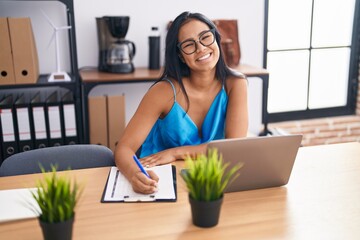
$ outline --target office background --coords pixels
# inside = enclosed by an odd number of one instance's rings
[[[201,12],[213,19],[220,18],[233,18],[238,19],[239,29],[239,38],[242,54],[241,62],[255,66],[263,67],[265,1],[261,0],[248,1],[244,0],[225,0],[220,3],[214,0],[206,1],[175,1],[157,0],[149,2],[139,0],[128,2],[124,1],[106,0],[101,4],[97,3],[95,9],[82,12],[81,7],[87,4],[85,0],[78,0],[74,2],[76,12],[75,17],[77,26],[77,36],[78,42],[82,39],[92,39],[82,46],[78,46],[79,60],[79,66],[96,65],[97,51],[87,51],[87,46],[90,45],[96,48],[96,31],[94,18],[105,14],[126,13],[131,17],[127,38],[134,41],[137,45],[139,50],[134,60],[135,66],[147,66],[148,43],[147,38],[151,25],[159,26],[164,42],[167,21],[177,16],[180,12],[188,10]],[[319,119],[287,122],[278,124],[270,124],[271,128],[279,127],[290,133],[305,133],[304,145],[313,145],[339,142],[360,141],[360,95],[358,91],[356,116],[335,117]],[[250,132],[257,133],[262,130],[261,119],[261,101],[262,95],[260,79],[252,78],[249,82],[249,92]],[[127,91],[127,100],[135,104],[130,108],[127,104],[127,118],[131,115],[137,104],[136,95],[142,96],[148,86],[135,85],[120,86]],[[105,92],[105,88],[99,87],[93,92],[95,94]],[[108,5],[115,6],[110,9]],[[114,7],[119,5],[119,10]],[[120,88],[114,91],[121,91]]]
[[[136,0],[132,1],[125,1],[107,0],[94,2],[93,7],[89,8],[87,0],[74,0],[78,57],[78,61],[79,67],[93,66],[97,66],[98,53],[96,25],[95,18],[107,15],[126,15],[130,16],[130,23],[128,32],[126,38],[132,41],[136,44],[136,54],[134,58],[134,65],[137,67],[144,67],[148,66],[148,37],[152,26],[158,26],[161,33],[161,47],[164,51],[164,45],[167,23],[172,20],[179,14],[184,11],[200,12],[212,19],[225,18],[229,19],[231,18],[238,19],[241,50],[242,52],[242,58],[241,62],[260,67],[262,67],[263,55],[264,9],[264,0],[249,1],[245,0],[226,0],[221,2],[213,0],[207,1],[192,0],[176,1],[157,0],[151,1]],[[97,95],[124,92],[126,96],[126,123],[133,114],[141,98],[151,84],[121,84],[123,85],[100,86],[94,89],[90,95]],[[261,80],[253,78],[250,88],[252,98],[250,99],[251,119],[251,131],[258,132],[262,129],[261,120]]]
[[[161,47],[163,52],[165,45],[166,27],[168,22],[184,11],[200,12],[212,19],[238,19],[239,37],[242,55],[241,62],[262,68],[263,56],[264,14],[264,0],[249,1],[245,0],[226,0],[220,3],[214,0],[206,1],[192,0],[176,1],[157,0],[151,1],[135,0],[131,1],[119,0],[112,0],[94,1],[90,8],[87,0],[75,0],[74,5],[78,68],[96,67],[98,63],[98,45],[96,23],[95,18],[107,15],[123,15],[130,16],[130,23],[126,38],[134,42],[136,46],[136,54],[133,60],[135,67],[147,67],[149,50],[148,43],[148,38],[152,26],[158,26],[161,33]],[[42,9],[55,25],[60,26],[66,25],[66,18],[64,7],[60,2],[22,2],[21,8],[13,2],[1,2],[0,14],[12,16],[31,16],[32,21],[36,21],[33,29],[39,56],[40,73],[47,73],[55,70],[55,46],[51,39],[53,31],[41,12],[30,11],[29,5],[40,4]],[[142,97],[151,84],[139,83],[137,84],[128,84],[99,86],[90,91],[90,96],[106,94],[111,95],[126,94],[126,122],[129,121]],[[251,121],[250,128],[252,132],[260,132],[262,128],[261,117],[262,81],[254,77],[249,84],[250,96],[249,100]],[[69,59],[69,47],[67,43],[67,31],[60,32],[61,66],[68,72],[70,68]]]
[[[258,0],[249,1],[245,0],[226,0],[221,2],[213,0],[206,1],[194,0],[173,1],[161,0],[146,1],[142,0],[111,0],[95,1],[90,9],[88,1],[84,0],[74,0],[76,28],[78,55],[78,63],[79,67],[97,65],[97,38],[95,18],[107,15],[126,15],[130,16],[130,23],[128,32],[126,38],[132,41],[136,44],[137,50],[134,60],[135,66],[148,66],[148,37],[152,26],[158,26],[162,37],[162,48],[165,47],[164,43],[166,32],[166,27],[168,22],[184,11],[200,12],[212,19],[221,18],[231,18],[238,19],[240,39],[242,54],[242,61],[252,65],[262,67],[263,43],[264,17],[264,0]]]
[[[201,12],[213,19],[220,18],[233,18],[238,19],[239,29],[239,36],[242,55],[241,62],[259,67],[263,66],[264,15],[265,8],[263,0],[245,1],[225,0],[220,3],[214,0],[206,1],[193,1],[185,0],[180,2],[160,0],[148,1],[139,0],[129,1],[104,0],[94,2],[90,9],[86,0],[74,0],[77,47],[78,68],[96,67],[98,59],[97,35],[95,18],[107,15],[130,15],[130,26],[126,38],[136,43],[137,51],[134,60],[135,67],[146,67],[148,59],[148,36],[152,25],[160,27],[163,49],[167,22],[185,10]],[[272,124],[272,128],[279,126],[290,132],[303,132],[310,131],[313,136],[326,129],[323,138],[330,135],[335,139],[343,138],[343,141],[355,140],[359,141],[360,127],[356,124],[360,121],[358,116],[325,119],[325,121],[314,121],[310,120],[302,122],[297,121],[285,124]],[[28,11],[26,7],[20,10],[13,2],[6,8],[0,7],[0,13],[12,14],[15,16],[36,15],[35,20],[42,22],[37,29],[34,29],[37,47],[39,52],[40,72],[51,72],[55,65],[55,57],[52,48],[54,44],[50,44],[52,29],[41,14]],[[91,91],[89,95],[116,94],[124,93],[126,97],[126,123],[131,118],[141,98],[151,84],[137,83],[139,84],[129,84],[98,86]],[[253,78],[249,83],[250,132],[257,133],[262,129],[261,119],[261,100],[262,96],[260,79]],[[44,10],[58,26],[66,25],[65,15],[62,13],[64,6],[56,2],[39,2],[44,5]],[[62,52],[62,65],[67,71],[69,67],[69,46],[61,46]],[[320,140],[310,144],[330,143],[334,141]],[[65,39],[68,37],[66,31],[60,36]],[[357,116],[359,113],[359,100],[357,101]],[[328,132],[336,129],[336,134]],[[40,3],[29,2],[25,4],[38,4]],[[340,130],[334,125],[340,125]],[[1,2],[2,6],[7,2]]]

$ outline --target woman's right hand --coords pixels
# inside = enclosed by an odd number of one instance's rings
[[[150,170],[147,172],[151,178],[151,179],[146,176],[145,174],[140,171],[137,172],[131,177],[130,182],[132,186],[134,191],[138,193],[146,194],[150,194],[155,192],[159,189],[157,189],[157,184],[159,180],[158,176],[152,171]]]

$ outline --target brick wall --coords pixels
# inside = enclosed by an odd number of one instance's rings
[[[348,116],[335,117],[293,121],[274,123],[269,124],[269,130],[277,128],[293,134],[299,133],[303,134],[303,138],[302,145],[306,146],[337,143],[357,141],[360,142],[360,64],[359,64],[358,87],[357,96],[356,115]]]

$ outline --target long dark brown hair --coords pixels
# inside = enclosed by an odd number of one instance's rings
[[[209,19],[202,14],[198,13],[184,12],[177,16],[171,24],[168,30],[166,38],[165,61],[164,70],[160,78],[157,82],[161,81],[165,78],[171,78],[175,80],[179,83],[181,89],[185,96],[187,103],[187,110],[190,104],[189,99],[184,86],[182,79],[190,76],[190,68],[185,64],[187,63],[182,62],[179,56],[181,52],[177,46],[178,42],[178,36],[180,28],[187,22],[192,19],[198,20],[208,25],[209,29],[215,29],[215,38],[218,45],[219,43],[219,59],[216,65],[216,78],[224,85],[226,80],[228,76],[234,76],[238,77],[245,78],[245,76],[238,72],[234,71],[228,67],[225,63],[221,47],[220,46],[221,36],[214,23]]]

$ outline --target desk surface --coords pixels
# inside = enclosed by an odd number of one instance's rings
[[[87,83],[106,81],[109,82],[134,81],[153,81],[159,78],[161,74],[161,70],[151,70],[144,67],[139,67],[141,68],[136,68],[134,72],[125,74],[118,74],[103,72],[101,72],[96,69],[84,69],[80,71],[80,74],[82,82]],[[257,76],[268,75],[267,70],[262,68],[252,66],[244,64],[241,64],[233,68],[239,71],[250,77]]]
[[[101,204],[100,200],[109,170],[109,168],[97,168],[65,172],[61,174],[72,174],[81,182],[87,184],[77,209],[74,227],[73,239],[186,239],[339,239],[360,239],[360,143],[348,143],[300,148],[288,186],[281,187],[225,194],[219,224],[215,227],[206,230],[192,225],[190,209],[184,184],[178,176],[178,201],[173,203],[113,203]],[[0,239],[41,239],[41,231],[36,218],[4,223],[0,223]],[[28,175],[0,178],[0,189],[32,187],[39,174]],[[176,162],[178,172],[184,162]]]

